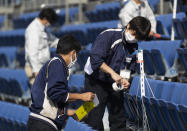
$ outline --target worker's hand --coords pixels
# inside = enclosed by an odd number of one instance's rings
[[[150,31],[149,35],[150,37],[154,36],[155,33],[152,31]]]
[[[112,79],[118,84],[119,82],[120,84],[120,80],[123,79],[120,75],[114,72],[114,73],[111,74]]]
[[[34,72],[34,77],[36,78],[38,74],[38,72]]]
[[[68,109],[67,112],[68,117],[69,116],[73,116],[75,114],[75,110],[71,109]]]
[[[127,89],[130,85],[130,83],[124,78],[120,80],[120,83],[123,89]]]
[[[82,93],[81,96],[81,100],[86,101],[93,101],[93,100],[95,96],[95,94],[91,92],[85,92],[87,93]]]

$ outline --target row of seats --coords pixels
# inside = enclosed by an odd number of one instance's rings
[[[12,68],[10,69],[17,68],[24,68],[25,62],[25,52],[22,48],[14,47],[1,47],[0,50],[0,68]]]
[[[25,107],[20,105],[4,102],[0,101],[0,130],[3,131],[26,131],[27,129],[27,123],[30,112],[28,107]],[[92,129],[85,124],[81,122],[81,123],[76,121],[70,117],[67,121],[67,123],[65,127],[64,131],[96,131]]]
[[[132,81],[129,93],[124,93],[125,99],[125,107],[128,118],[132,121],[142,121],[142,101],[143,101],[146,111],[149,126],[150,130],[174,130],[172,131],[179,130],[187,130],[187,122],[186,118],[187,114],[187,104],[186,100],[187,90],[187,84],[173,82],[169,82],[157,80],[147,79],[145,83],[145,97],[141,98],[140,80],[140,76],[136,76]]]
[[[0,68],[9,68],[11,69],[24,68],[25,64],[25,53],[24,49],[15,47],[1,47],[0,50]],[[79,54],[78,61],[78,63],[77,70],[81,70],[81,72],[84,68],[84,66],[88,57],[89,53],[90,52],[86,49],[87,50],[81,50]],[[56,49],[55,48],[51,48],[50,50],[51,54],[51,56],[52,58],[55,54]]]
[[[119,2],[109,2],[107,3],[99,4],[95,6],[94,10],[90,11],[86,11],[85,15],[86,15],[90,22],[94,22],[103,21],[115,20],[119,19],[118,15],[120,11],[120,9],[121,7]],[[154,12],[156,11],[156,8],[157,4],[161,1],[159,0],[148,0],[148,1]],[[125,3],[127,3],[126,1]]]
[[[28,83],[28,79],[27,77],[24,69],[5,69],[1,68],[0,71],[0,90],[1,90],[0,92],[6,94],[14,96],[17,96],[25,99],[29,99],[31,97],[30,95],[30,91]]]
[[[60,37],[64,35],[65,34],[71,33],[72,34],[80,41],[82,45],[86,45],[94,41],[99,33],[108,28],[117,28],[118,20],[116,20],[112,21],[101,22],[82,24],[74,25],[70,25],[62,26],[60,30],[61,31],[56,31],[52,33],[58,37]],[[5,46],[24,46],[25,39],[24,37],[25,29],[16,29],[18,30],[8,31],[4,31],[0,32],[0,45]],[[169,37],[169,39],[171,34],[172,18],[172,14],[168,14],[164,15],[156,16],[157,24],[157,32],[166,37]],[[182,20],[186,18],[186,15],[183,13],[179,13],[175,16],[177,16],[177,19]],[[178,26],[175,26],[176,28],[176,37],[182,39],[180,38],[185,36],[183,35],[181,35],[177,33],[177,32],[181,32],[181,30],[178,31]],[[186,30],[187,23],[185,21],[183,30]]]
[[[87,10],[86,15],[90,22],[106,21],[111,20],[115,20],[119,19],[118,16],[120,9],[120,3],[118,2],[110,2],[108,3],[100,4],[96,5],[95,9],[92,11],[88,11]]]
[[[27,13],[22,14],[17,18],[13,19],[14,27],[16,29],[21,28],[25,28],[31,23],[34,18],[38,17],[39,13],[38,10],[37,12]],[[59,11],[59,10],[56,11],[58,16],[58,20],[57,21],[56,26],[60,26],[64,24],[65,20],[65,10],[64,8]],[[74,8],[69,8],[69,18],[71,22],[75,20],[75,15],[77,14],[78,10],[78,8],[76,7],[72,7]]]
[[[163,76],[169,78],[175,77],[178,76],[177,67],[177,58],[178,60],[177,53],[177,49],[181,47],[182,43],[182,41],[181,40],[169,41],[163,40],[165,41],[146,41],[140,42],[138,43],[139,47],[139,49],[143,49],[144,51],[144,59],[145,63],[144,65],[145,73],[148,75],[156,77],[157,76]]]
[[[177,49],[181,47],[182,43],[182,40],[169,41],[163,40],[161,41],[143,41],[138,43],[139,45],[139,49],[143,49],[144,50],[145,70],[146,74],[153,77],[157,76],[161,76],[168,77],[168,78],[175,77],[178,75],[177,68],[177,58],[178,60],[177,53]],[[25,62],[25,54],[24,50],[19,51],[19,49],[17,48],[9,47],[5,47],[0,49],[0,54],[4,54],[4,55],[0,55],[0,57],[2,56],[2,59],[0,59],[0,67],[3,67],[7,65],[7,60],[9,64],[11,60],[13,65],[14,64],[16,63],[12,59],[16,59],[17,63],[16,66],[15,65],[9,66],[7,67],[18,67],[24,68]],[[90,50],[91,46],[91,44],[87,47],[90,49],[86,49],[80,51],[78,59],[77,64],[78,65],[76,69],[82,71],[89,55],[89,50]],[[56,49],[51,49],[51,56],[54,56],[55,50]]]
[[[26,130],[26,126],[28,119],[28,117],[30,112],[28,108],[26,107],[15,104],[13,104],[5,102],[0,101],[0,130],[3,131],[16,131],[14,130],[21,131],[26,131],[27,129]]]
[[[5,16],[0,16],[0,29],[3,25],[5,20]]]
[[[176,32],[176,37],[179,39],[183,39],[187,40],[187,16],[185,19],[184,17],[181,21],[180,19],[175,19],[173,20],[175,32]]]

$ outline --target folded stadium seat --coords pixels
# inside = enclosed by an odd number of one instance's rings
[[[182,42],[181,40],[169,41],[163,40],[165,41],[147,41],[139,42],[138,44],[140,49],[145,49],[151,51],[152,49],[152,56],[158,59],[155,60],[162,60],[164,64],[166,71],[164,75],[164,77],[171,78],[176,77],[178,74],[176,66],[177,66],[177,58],[176,49],[181,47]],[[156,68],[157,70],[157,74],[159,70],[159,72],[159,76],[161,72],[163,76],[164,71],[162,67],[161,68]],[[158,61],[152,61],[155,62],[157,64]],[[158,50],[160,50],[159,51],[155,51]],[[154,52],[153,50],[154,48]],[[160,53],[158,52],[160,51]],[[158,69],[162,69],[160,70]]]
[[[187,15],[186,17],[182,19],[183,28],[184,28],[186,32],[187,28]]]
[[[0,16],[0,29],[2,27],[5,20],[5,16]]]
[[[184,0],[178,0],[177,3],[177,12],[186,12],[187,10],[187,5],[183,4],[186,3],[182,1]],[[174,1],[174,0],[171,0],[172,5],[173,7]]]
[[[151,54],[148,50],[144,50],[143,52],[144,64],[144,70],[147,76],[148,74],[150,78],[151,77],[154,77],[155,73],[155,68],[154,70],[155,66],[154,68],[152,57]],[[140,67],[138,66],[140,66],[138,63],[137,72],[140,73]]]
[[[156,12],[157,5],[159,4],[160,0],[147,0],[153,11],[154,12]]]
[[[1,109],[0,110],[0,128],[2,124],[3,131],[4,130],[19,130],[26,131],[26,126],[28,118],[30,112],[28,108],[23,106],[18,105],[5,102],[0,102]]]
[[[165,29],[166,29],[167,33],[168,34],[164,34],[169,37],[171,36],[172,19],[173,14],[165,14],[163,15],[156,16],[156,20],[158,21],[158,20],[163,24]],[[179,13],[177,13],[176,16],[177,19],[181,20],[186,17],[185,13],[183,12]]]
[[[8,66],[5,67],[13,68],[15,67],[15,66],[14,62],[17,49],[17,47],[1,47],[0,50],[0,54],[5,54],[7,61],[6,59]],[[0,60],[1,62],[1,58]]]
[[[173,123],[172,119],[168,119],[171,117],[169,113],[164,109],[168,109],[168,107],[164,106],[163,107],[163,102],[159,102],[164,99],[166,100],[164,101],[171,101],[175,99],[173,98],[179,98],[180,100],[180,97],[178,97],[177,90],[179,88],[179,95],[180,95],[186,85],[186,84],[181,85],[180,83],[174,83],[148,79],[150,85],[154,94],[154,98],[148,89],[146,88],[145,88],[146,96],[144,99],[146,102],[147,115],[150,115],[148,119],[149,119],[153,122],[157,122],[157,124],[152,127],[154,128],[158,128],[163,130],[172,129],[176,129]],[[139,77],[135,77],[132,82],[129,94],[129,97],[133,97],[131,98],[134,99],[134,104],[132,101],[131,105],[132,104],[131,106],[135,105],[139,105],[140,106],[137,108],[141,108],[140,89],[138,86],[139,81]],[[149,86],[146,84],[145,84],[145,87]],[[184,86],[182,87],[180,89],[180,86]],[[141,109],[139,109],[140,111],[141,114]],[[179,101],[178,99],[175,100]],[[163,93],[165,92],[166,94]],[[175,97],[170,97],[173,96]],[[172,126],[170,125],[173,124]],[[176,88],[177,86],[178,88]],[[164,111],[164,115],[163,113]]]
[[[177,50],[179,57],[179,59],[181,63],[184,68],[185,72],[185,75],[187,75],[187,48],[181,49],[183,48],[181,48],[177,49]]]
[[[162,117],[157,118],[162,121],[164,121],[164,124],[169,126],[166,128],[169,128],[171,130],[177,130],[177,125],[176,127],[174,120],[173,122],[168,111],[168,109],[167,104],[169,100],[170,102],[173,95],[177,95],[178,94],[174,92],[178,92],[175,90],[179,88],[176,88],[176,83],[172,82],[163,82],[161,83],[163,88],[162,90],[162,94],[161,92],[160,98],[155,98],[157,99],[152,98],[150,99],[150,103],[154,106],[159,106],[159,108],[157,107],[153,108],[154,113],[155,112],[158,111],[161,115]],[[155,114],[155,118],[156,116],[158,114]],[[154,109],[157,108],[157,110]],[[179,90],[181,89],[180,87]],[[160,86],[159,84],[158,86]]]
[[[11,94],[10,95],[21,97],[22,97],[23,93],[24,93],[23,90],[17,80],[13,79],[12,81],[10,78],[9,83],[9,87],[11,90]]]
[[[23,69],[25,65],[25,50],[23,48],[19,48],[16,53],[15,63],[15,67],[18,68],[22,68]]]
[[[83,89],[80,88],[84,88],[84,83],[85,77],[84,79],[84,74],[72,74],[71,76],[70,74],[69,83],[70,84],[68,84],[70,88],[70,92],[72,88],[75,87],[77,92],[79,92]]]
[[[4,78],[0,77],[0,92],[1,94],[4,93],[6,94],[10,92],[9,89],[9,85],[8,81]]]
[[[72,118],[70,116],[69,119],[68,118],[67,123],[65,127],[64,131],[96,131],[94,130],[90,127],[87,126],[89,125],[82,123],[84,122],[78,122]]]
[[[0,52],[0,68],[5,67],[6,69],[9,65],[8,60],[5,54],[1,54]]]
[[[13,79],[17,81],[18,81],[18,82],[20,85],[23,91],[22,98],[27,99],[28,99],[32,96],[30,96],[30,92],[28,84],[28,79],[24,70],[25,69],[0,69],[0,77],[1,77],[7,80]]]
[[[168,36],[167,30],[166,29],[163,24],[162,24],[160,20],[155,21],[157,22],[156,28],[156,32],[161,35],[161,37],[165,38],[169,38],[170,39]]]
[[[174,27],[176,34],[177,39],[183,39],[181,40],[187,39],[187,35],[185,29],[182,24],[182,22],[178,19],[173,19]]]
[[[151,54],[153,58],[154,61],[153,61],[156,68],[156,74],[160,76],[164,76],[166,73],[166,69],[163,61],[164,57],[163,59],[162,55],[159,50],[153,49],[152,51],[151,49]]]
[[[118,2],[107,2],[109,3],[100,4],[96,5],[95,9],[92,11],[88,11],[87,10],[86,15],[91,22],[103,21],[114,20],[118,19],[118,16],[120,7],[120,3]]]

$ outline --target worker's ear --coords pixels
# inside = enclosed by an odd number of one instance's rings
[[[74,50],[70,51],[68,54],[71,56],[75,56],[73,55],[77,52]]]

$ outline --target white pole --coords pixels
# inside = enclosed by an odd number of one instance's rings
[[[174,0],[173,9],[173,19],[175,19],[176,18],[177,4],[177,0]],[[172,40],[176,39],[173,37],[175,37],[174,26],[173,20],[172,21],[172,25],[171,36],[171,40]]]
[[[138,59],[137,63],[141,64],[140,65],[140,80],[141,94],[142,104],[143,118],[143,130],[145,131],[149,131],[147,124],[149,123],[147,123],[147,119],[146,110],[143,102],[143,98],[145,95],[145,86],[144,82],[145,84],[144,79],[145,76],[144,71],[144,67],[143,54],[143,50],[139,50],[137,54]]]

